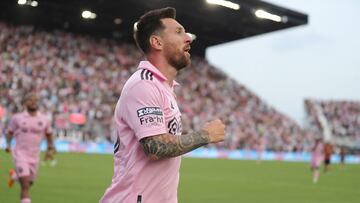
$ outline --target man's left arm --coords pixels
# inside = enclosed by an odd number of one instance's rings
[[[53,142],[52,133],[46,133],[45,136],[46,134],[47,145],[47,149],[45,157],[52,159],[56,152],[56,150]]]
[[[51,126],[51,123],[48,119],[45,130],[45,134],[47,142],[47,149],[45,157],[50,159],[54,158],[53,157],[56,152],[56,151],[53,140],[53,135],[52,137],[53,133],[53,130]]]

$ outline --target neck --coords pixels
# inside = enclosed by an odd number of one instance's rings
[[[155,66],[167,79],[167,83],[171,86],[172,86],[173,82],[176,77],[178,71],[177,71],[175,67],[171,66],[164,57],[160,55],[150,54],[147,57],[147,58],[151,64]]]

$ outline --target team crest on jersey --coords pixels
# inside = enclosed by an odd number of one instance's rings
[[[43,126],[43,122],[41,121],[39,121],[38,124],[38,126],[41,126],[39,127]]]

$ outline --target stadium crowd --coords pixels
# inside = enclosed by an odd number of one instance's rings
[[[2,119],[2,127],[6,125],[11,114],[21,109],[21,99],[25,92],[32,90],[36,90],[40,96],[42,111],[47,113],[53,122],[58,139],[83,140],[92,140],[99,141],[111,139],[112,129],[112,114],[120,92],[125,81],[136,69],[138,62],[144,58],[135,46],[116,42],[109,39],[96,39],[91,37],[67,33],[62,31],[47,31],[39,30],[31,26],[14,26],[0,22],[0,68],[1,72],[0,83],[0,105],[7,110]],[[221,118],[227,126],[227,140],[220,144],[209,146],[227,149],[255,149],[264,144],[266,149],[278,151],[310,151],[316,132],[305,131],[291,119],[272,108],[244,86],[238,83],[208,63],[205,59],[198,57],[193,57],[191,67],[179,73],[178,81],[182,86],[176,91],[182,114],[183,130],[192,129],[197,130],[207,121],[216,117]],[[79,113],[86,116],[86,122],[80,126],[69,121],[69,116],[74,113]]]
[[[320,101],[307,99],[305,102],[305,108],[307,113],[309,129],[315,132],[321,133],[323,127],[318,119],[322,114],[326,119],[327,125],[330,131],[333,136],[344,137],[349,137],[360,141],[360,102],[352,101]],[[316,105],[320,109],[316,111]]]

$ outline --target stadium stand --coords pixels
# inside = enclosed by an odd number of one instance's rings
[[[338,140],[343,142],[347,145],[350,146],[360,141],[360,102],[352,101],[322,101],[307,99],[304,103],[307,114],[308,128],[312,131],[318,133],[325,132],[327,131],[332,140]]]
[[[112,113],[123,84],[130,74],[135,71],[138,61],[142,60],[142,55],[133,45],[123,44],[107,39],[97,39],[86,36],[72,34],[61,31],[48,31],[38,30],[32,26],[14,26],[4,23],[0,23],[0,48],[1,52],[0,61],[1,74],[0,105],[7,109],[3,119],[4,124],[12,113],[21,109],[21,96],[30,89],[34,89],[40,94],[43,110],[51,117],[59,139],[80,140],[93,140],[98,141],[111,139]],[[197,129],[210,118],[219,117],[227,124],[227,140],[221,144],[210,146],[219,148],[232,149],[255,149],[260,139],[265,139],[266,149],[277,151],[309,151],[314,135],[301,129],[294,121],[272,108],[244,86],[238,83],[208,63],[205,59],[198,57],[193,57],[192,67],[179,74],[178,82],[183,86],[178,90],[178,98],[183,114],[183,129]],[[69,121],[69,116],[76,113],[86,116],[87,121],[82,125],[74,124]]]

